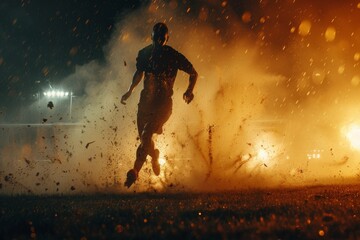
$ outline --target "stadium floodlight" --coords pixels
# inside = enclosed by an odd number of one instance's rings
[[[69,100],[69,114],[70,120],[72,117],[72,112],[73,98],[75,97],[71,91],[66,91],[58,89],[52,89],[43,92],[43,96],[49,100],[57,101],[54,99],[58,99]],[[40,94],[37,95],[40,96]],[[62,100],[61,102],[63,102]]]
[[[46,91],[43,93],[45,97],[62,98],[66,98],[70,96],[68,95],[72,95],[67,91],[57,90],[48,90],[50,91]]]

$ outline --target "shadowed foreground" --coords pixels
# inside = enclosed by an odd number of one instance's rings
[[[360,238],[360,201],[359,194],[360,186],[353,185],[349,186],[324,186],[289,189],[245,190],[233,192],[215,193],[148,193],[107,195],[67,196],[32,196],[0,197],[0,235],[4,239],[27,239],[31,238],[44,239],[142,239],[146,238],[169,239],[288,239],[316,239],[320,238],[343,239],[353,239]]]

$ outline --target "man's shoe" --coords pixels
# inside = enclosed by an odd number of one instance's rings
[[[151,162],[152,164],[152,168],[155,175],[158,176],[160,174],[160,170],[159,157],[160,153],[158,149],[155,149],[155,154],[152,158]]]
[[[127,178],[124,184],[124,186],[126,186],[128,188],[137,180],[138,176],[138,174],[136,170],[134,169],[132,169],[128,171],[127,174]]]

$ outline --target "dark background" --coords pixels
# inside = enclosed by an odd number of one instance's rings
[[[79,0],[68,0],[64,1],[48,0],[1,0],[0,5],[0,107],[3,111],[23,101],[28,102],[41,88],[48,88],[50,84],[55,84],[74,71],[76,66],[85,64],[92,60],[96,60],[101,63],[105,61],[103,48],[108,42],[115,28],[115,24],[123,19],[126,15],[144,6],[149,6],[152,0],[89,0],[85,1]],[[240,19],[245,8],[256,14],[260,3],[247,0],[241,1],[226,1],[226,6],[217,1],[187,1],[165,0],[166,3],[175,2],[178,9],[189,17],[196,17],[201,7],[206,6],[211,9],[208,21],[216,27],[223,27],[226,21],[224,17],[230,12],[238,14]],[[191,7],[192,11],[188,14],[186,10]],[[229,37],[224,34],[224,38]]]
[[[49,88],[49,84],[55,85],[67,76],[75,71],[76,66],[86,64],[95,59],[100,64],[105,62],[104,49],[116,27],[116,23],[125,18],[127,14],[132,12],[153,2],[161,5],[160,1],[142,0],[68,0],[64,1],[48,0],[1,0],[0,5],[0,119],[2,114],[14,110],[17,106],[29,104],[40,90]],[[344,62],[350,62],[347,66],[347,72],[343,75],[348,79],[358,72],[359,63],[353,63],[353,56],[359,47],[357,22],[359,17],[357,3],[350,0],[340,2],[334,1],[306,0],[302,1],[250,0],[229,0],[225,1],[207,0],[188,1],[184,0],[163,0],[169,5],[175,3],[180,16],[195,19],[194,24],[199,17],[203,7],[209,10],[206,22],[216,29],[221,29],[221,37],[224,42],[237,41],[234,37],[234,31],[239,40],[244,39],[251,41],[261,54],[257,60],[259,65],[267,69],[292,79],[300,78],[308,66],[304,65],[311,57],[318,65],[336,69]],[[288,46],[295,39],[299,38],[298,34],[292,34],[289,30],[292,26],[296,27],[305,19],[310,19],[313,23],[312,34],[305,39],[303,46],[299,46],[298,52],[294,53]],[[332,43],[326,43],[323,38],[323,33],[327,26],[335,26],[337,33],[336,41]],[[246,22],[242,17],[245,12],[251,13],[251,22]],[[332,57],[329,52],[331,46],[337,49]],[[316,52],[308,51],[308,42]],[[340,48],[335,45],[343,42],[347,44]],[[293,92],[297,93],[295,83]],[[231,21],[226,18],[230,16]]]
[[[75,65],[81,65],[95,59],[100,62],[104,60],[103,47],[109,39],[114,29],[114,24],[122,18],[126,13],[138,8],[148,1],[130,0],[115,1],[111,0],[91,0],[87,1],[73,0],[62,1],[20,0],[2,0],[0,4],[0,96],[2,108],[12,106],[22,101],[28,101],[42,87],[48,87],[49,83],[53,84],[74,71]]]

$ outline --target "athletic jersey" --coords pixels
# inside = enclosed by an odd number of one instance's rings
[[[143,97],[160,99],[167,98],[171,98],[173,91],[174,82],[177,74],[178,69],[190,74],[196,73],[192,65],[184,55],[175,50],[171,47],[166,45],[158,48],[154,51],[154,45],[150,45],[140,50],[138,54],[136,66],[137,70],[145,72],[144,84],[144,88],[142,94]]]

